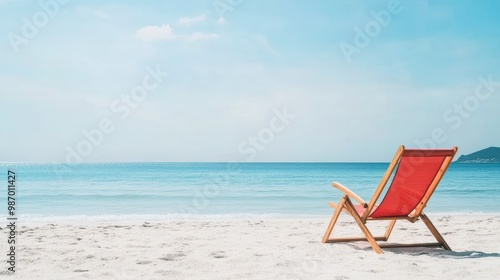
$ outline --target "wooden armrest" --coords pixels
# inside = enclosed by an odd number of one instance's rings
[[[365,208],[369,207],[368,206],[368,204],[361,198],[353,192],[346,187],[341,184],[337,182],[333,182],[332,185],[334,187],[341,191],[345,194],[357,201],[357,202]]]

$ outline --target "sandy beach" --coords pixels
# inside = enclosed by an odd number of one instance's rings
[[[283,218],[213,219],[209,221],[200,219],[152,221],[83,223],[67,222],[54,224],[42,223],[22,226],[17,235],[17,257],[15,279],[142,279],[360,279],[365,276],[374,279],[429,279],[437,277],[441,279],[498,279],[500,255],[500,215],[472,215],[458,216],[429,214],[431,219],[454,251],[450,252],[439,248],[409,248],[385,249],[382,255],[375,254],[366,242],[343,244],[324,244],[320,241],[330,217],[299,219]],[[398,222],[390,242],[410,241],[419,242],[434,241],[421,221],[414,224],[407,222]],[[359,235],[358,227],[343,214],[335,234]],[[371,228],[375,234],[384,230],[385,222],[371,222]],[[8,233],[6,227],[1,227],[5,237]]]

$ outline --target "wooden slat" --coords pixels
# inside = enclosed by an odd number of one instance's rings
[[[410,221],[414,218],[413,217],[405,216],[390,216],[388,217],[378,217],[376,218],[368,217],[367,221],[384,220],[406,220]]]
[[[348,237],[344,238],[332,238],[327,240],[326,243],[333,243],[342,242],[361,241],[367,241],[369,240],[365,237]],[[372,237],[377,241],[386,241],[386,238],[383,236],[378,236],[376,237]]]
[[[441,156],[439,157],[448,156],[452,156],[456,153],[455,152],[454,148],[450,149],[428,149],[430,150],[423,149],[405,149],[405,152],[403,153],[403,157],[410,156],[422,157],[426,157]]]
[[[446,250],[450,250],[451,252],[451,249],[447,243],[439,232],[435,227],[427,216],[423,213],[422,212],[420,216],[423,222],[424,222],[431,232],[438,242],[440,242],[441,246],[443,246]]]
[[[337,204],[333,203],[334,202],[329,202],[328,204],[331,208],[335,209],[337,208]],[[350,214],[348,210],[343,207],[342,206],[342,211],[347,214]]]
[[[331,234],[333,230],[333,228],[342,210],[347,199],[347,195],[344,195],[339,202],[335,210],[328,227],[326,231],[322,240],[323,243],[326,243]]]
[[[364,201],[364,200],[349,189],[343,185],[337,182],[333,182],[332,185],[334,187],[341,191],[345,194],[357,201],[357,202],[365,208],[369,205]]]
[[[397,220],[392,220],[389,224],[384,235],[386,241],[389,237],[395,225],[396,221]]]
[[[416,216],[420,216],[420,214],[424,208],[425,208],[428,201],[437,187],[439,183],[443,177],[451,162],[458,148],[454,146],[451,150],[454,151],[452,155],[446,157],[441,166],[439,170],[425,194],[419,204],[415,207],[413,215]]]
[[[391,176],[400,159],[402,154],[405,150],[405,148],[402,144],[398,149],[389,166],[381,180],[370,201],[368,204],[367,210],[366,210],[361,219],[364,221],[366,221],[368,217],[375,205],[383,190]]]
[[[345,204],[348,211],[350,212],[352,217],[353,217],[363,233],[366,237],[368,242],[369,242],[373,249],[377,254],[381,254],[382,253],[381,249],[372,234],[366,226],[364,222],[358,214],[354,206],[350,200],[351,199],[347,198]]]

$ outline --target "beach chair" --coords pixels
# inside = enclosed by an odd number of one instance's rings
[[[442,247],[447,250],[452,250],[442,236],[424,213],[423,210],[444,174],[457,151],[457,146],[450,149],[407,149],[400,145],[388,168],[375,191],[371,200],[367,203],[357,195],[346,187],[334,181],[332,185],[344,194],[337,204],[330,202],[329,206],[335,209],[330,222],[322,240],[323,243],[362,241],[368,241],[374,251],[378,254],[382,253],[381,247]],[[434,243],[402,244],[378,244],[377,241],[387,241],[397,220],[406,220],[413,223],[419,219],[423,221],[438,242]],[[341,212],[351,215],[359,226],[365,237],[343,238],[330,238],[332,231]],[[389,224],[383,236],[373,236],[366,225],[367,221],[377,221],[379,220],[388,220]],[[383,193],[384,188],[392,177],[392,182],[378,205],[377,202]],[[392,176],[394,170],[396,174]]]

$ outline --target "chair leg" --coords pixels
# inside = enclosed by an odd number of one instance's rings
[[[343,196],[337,205],[328,227],[326,231],[322,240],[322,243],[326,243],[330,236],[332,232],[334,226],[344,206],[347,196]]]
[[[426,225],[429,229],[438,242],[442,245],[444,249],[452,251],[451,249],[440,233],[438,231],[427,216],[422,212],[421,212],[420,216],[422,220]]]
[[[391,233],[395,225],[396,221],[397,220],[391,220],[388,226],[384,235],[385,239],[386,242],[388,240]]]
[[[355,220],[358,225],[375,252],[379,254],[383,253],[380,247],[371,233],[364,223],[363,223],[354,206],[350,200],[346,198],[346,206]]]

